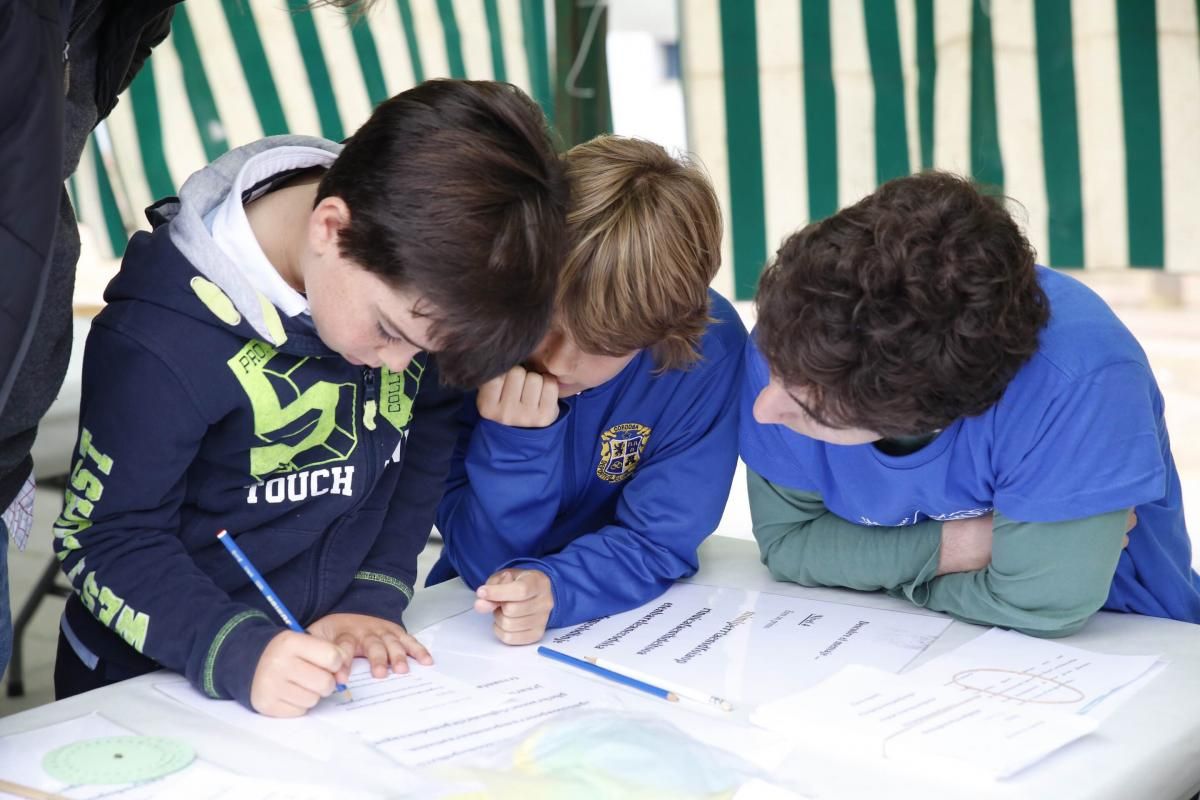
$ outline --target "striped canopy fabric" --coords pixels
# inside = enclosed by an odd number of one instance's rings
[[[305,132],[340,141],[354,132],[378,102],[426,79],[440,77],[506,80],[529,92],[553,120],[554,108],[544,1],[540,0],[379,0],[362,19],[332,7],[309,10],[294,0],[289,10],[284,0],[189,0],[176,6],[171,35],[156,49],[103,127],[94,134],[69,185],[81,221],[93,228],[102,255],[121,255],[130,232],[146,225],[142,211],[155,200],[175,194],[185,178],[225,151],[268,135]]]
[[[928,168],[952,170],[1004,191],[1042,262],[1060,268],[1147,268],[1200,273],[1200,0],[680,0],[680,13],[690,147],[708,168],[723,204],[727,224],[724,269],[715,286],[740,298],[751,298],[761,268],[789,233],[854,202],[888,179]]]

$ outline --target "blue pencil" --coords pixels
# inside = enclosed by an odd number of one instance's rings
[[[589,662],[540,645],[537,650],[538,654],[560,662],[583,670],[615,682],[673,702],[678,702],[679,698],[673,693],[650,684],[593,664]]]
[[[217,533],[217,537],[289,628],[295,632],[307,633],[268,584],[263,577],[230,535],[227,530],[223,529]],[[338,683],[335,688],[339,693],[347,692],[347,688],[344,684]]]

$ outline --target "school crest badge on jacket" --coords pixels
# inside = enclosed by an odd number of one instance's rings
[[[601,434],[601,456],[595,472],[600,479],[610,482],[620,482],[632,475],[644,451],[652,429],[639,423],[623,423],[610,428]]]

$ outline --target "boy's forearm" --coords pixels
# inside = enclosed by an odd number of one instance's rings
[[[460,576],[471,586],[479,585],[511,558],[533,554],[559,512],[562,484],[561,470],[564,433],[560,419],[557,429],[519,430],[482,420],[472,432],[465,454],[452,468],[445,495],[437,511],[437,524],[444,540],[445,554]]]
[[[249,708],[251,685],[258,658],[270,639],[283,629],[282,622],[251,606],[234,601],[191,564],[191,559],[173,537],[114,530],[101,523],[88,530],[88,546],[68,555],[62,566],[75,577],[73,583],[83,609],[125,642],[128,647],[167,668],[185,675],[197,689],[212,698],[233,698]],[[144,581],[145,566],[150,563],[158,564],[152,583]],[[81,562],[85,568],[74,571]]]
[[[675,429],[664,431],[657,451],[640,464],[625,484],[612,521],[575,539],[561,551],[542,559],[552,567],[556,601],[550,624],[558,626],[630,609],[661,595],[674,581],[694,574],[698,567],[698,547],[721,521],[736,466],[736,413],[730,394],[735,383],[725,379],[737,370],[716,364],[708,377],[710,392],[696,392],[697,401],[678,417]]]
[[[891,589],[907,583],[932,577],[937,570],[943,523],[928,521],[901,528],[881,528],[854,524],[830,512],[817,494],[788,489],[774,485],[752,470],[746,470],[754,535],[758,541],[763,560],[776,578],[811,586],[832,586],[866,590]]]
[[[1011,628],[1031,635],[1047,637],[1066,636],[1080,629],[1091,615],[1101,608],[1107,598],[1120,554],[1128,518],[1127,509],[1082,519],[1055,523],[1018,522],[996,512],[994,522],[992,563],[983,570],[945,575],[926,581],[914,581],[896,591],[922,606],[950,614],[966,621]]]

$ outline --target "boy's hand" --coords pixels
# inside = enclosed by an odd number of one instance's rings
[[[292,631],[282,631],[271,639],[258,662],[251,687],[251,705],[258,713],[274,717],[299,717],[335,690],[335,673],[349,663],[339,649],[329,642],[309,635]]]
[[[477,395],[477,406],[481,417],[510,427],[537,428],[547,427],[556,421],[558,414],[558,383],[555,377],[527,370],[520,366],[514,366],[508,372],[489,381],[480,388]]]
[[[367,615],[348,613],[334,613],[321,618],[309,626],[308,630],[313,636],[333,643],[345,659],[344,665],[337,673],[338,681],[344,683],[348,680],[350,665],[353,657],[364,657],[368,659],[373,677],[380,679],[387,676],[389,668],[396,673],[407,673],[409,656],[424,665],[431,665],[433,660],[426,648],[400,625],[383,619]]]
[[[534,643],[541,639],[545,631],[550,613],[554,606],[553,590],[548,576],[539,570],[504,569],[492,575],[485,584],[476,590],[477,598],[474,607],[477,612],[494,614],[494,633],[500,641],[510,645],[520,645]]]
[[[942,538],[937,575],[982,570],[990,564],[992,547],[993,523],[993,515],[989,513],[981,516],[944,522],[942,526]]]

